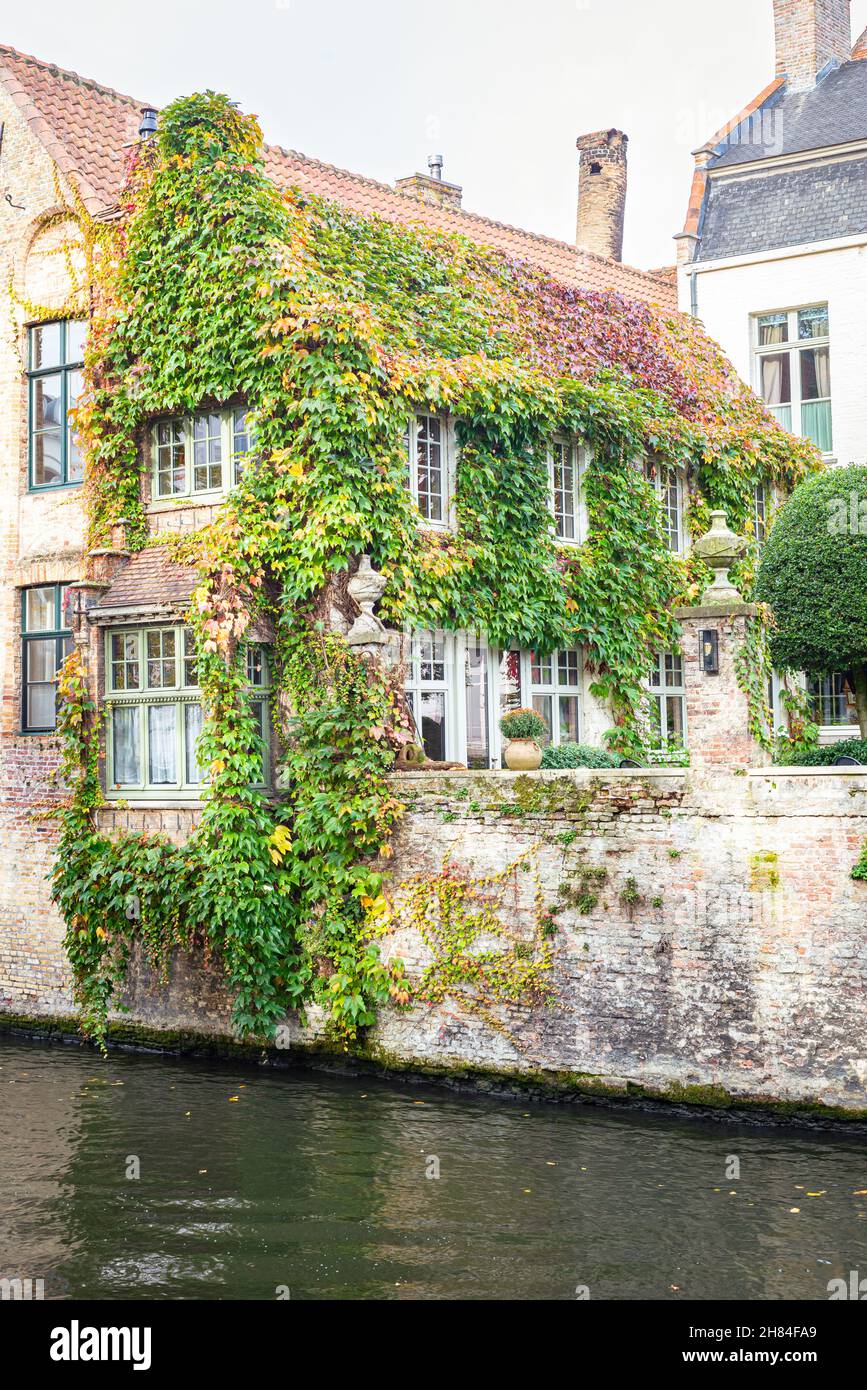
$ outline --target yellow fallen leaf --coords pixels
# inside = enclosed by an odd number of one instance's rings
[[[232,1103],[239,1102],[240,1098],[239,1096],[234,1096],[229,1098],[229,1103]]]

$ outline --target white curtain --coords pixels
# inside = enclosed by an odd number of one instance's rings
[[[141,782],[139,760],[139,708],[135,706],[115,706],[112,713],[114,778],[115,783],[119,785],[137,785]]]
[[[149,756],[149,783],[156,785],[177,784],[176,762],[176,732],[177,706],[173,704],[149,706],[148,713]]]

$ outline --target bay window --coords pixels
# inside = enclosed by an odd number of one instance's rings
[[[245,407],[225,411],[199,411],[190,419],[177,418],[157,422],[152,431],[153,474],[152,479],[152,499],[156,501],[185,497],[212,497],[223,494],[240,481],[246,459],[255,443]]]
[[[71,615],[70,611],[71,591],[67,584],[36,586],[22,590],[22,730],[29,733],[50,732],[56,728],[56,676],[65,658],[72,649]]]
[[[794,434],[811,439],[823,453],[831,453],[833,446],[830,362],[830,333],[828,307],[824,305],[796,310],[787,310],[755,316],[753,328],[755,387],[770,411],[781,425]]]
[[[431,760],[463,763],[472,769],[498,768],[501,764],[503,742],[499,727],[500,718],[511,710],[531,703],[547,722],[552,742],[580,741],[582,662],[578,650],[564,650],[540,659],[528,651],[495,648],[478,632],[421,631],[410,635],[406,647],[406,695],[416,726],[417,740]]]
[[[29,484],[31,491],[80,484],[83,478],[83,459],[70,417],[81,395],[84,347],[87,325],[85,321],[67,320],[41,324],[30,328],[28,334],[29,450]]]
[[[204,723],[193,635],[189,628],[178,625],[109,631],[106,637],[106,706],[108,711],[106,749],[108,795],[131,797],[177,796],[198,797],[208,776],[198,757],[198,743]],[[262,647],[249,646],[246,653],[248,694],[265,750],[258,785],[266,784],[269,689],[267,655]]]

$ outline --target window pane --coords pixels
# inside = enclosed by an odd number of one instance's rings
[[[172,688],[176,683],[175,648],[175,631],[170,629],[166,630],[149,631],[146,635],[147,667],[147,685],[152,688]]]
[[[531,652],[531,681],[534,686],[550,686],[553,682],[553,666],[551,657],[538,657],[536,653]]]
[[[534,695],[532,698],[532,707],[541,717],[545,722],[549,741],[553,739],[553,697],[549,695]]]
[[[53,632],[56,628],[56,610],[55,606],[56,592],[54,586],[43,586],[25,590],[25,631],[30,632]]]
[[[26,643],[27,659],[27,679],[32,682],[47,681],[53,681],[56,672],[57,650],[57,643],[55,638],[31,640]]]
[[[204,779],[204,769],[200,764],[196,755],[197,743],[203,727],[203,707],[198,704],[187,704],[184,708],[186,780],[189,785],[199,785]]]
[[[37,431],[56,427],[61,424],[61,403],[62,379],[60,375],[52,375],[34,380],[33,385],[33,429]]]
[[[554,495],[553,501],[556,533],[559,539],[573,540],[577,538],[575,510],[575,485],[574,452],[572,446],[561,443],[554,443],[553,491]]]
[[[112,711],[113,745],[113,771],[115,784],[122,786],[137,785],[141,783],[139,743],[139,729],[140,707],[134,706],[115,706]]]
[[[168,496],[181,494],[186,491],[186,459],[183,426],[180,421],[168,421],[157,425],[157,488],[158,496]]]
[[[257,781],[261,784],[265,784],[265,748],[268,742],[269,734],[268,714],[269,708],[266,702],[262,701],[253,702],[252,709],[256,719],[258,732],[263,744],[262,754],[259,760],[257,777]]]
[[[418,695],[418,719],[424,751],[431,760],[438,761],[446,761],[446,737],[445,694],[425,691]]]
[[[829,321],[827,305],[798,311],[798,334],[800,340],[829,337]]]
[[[665,653],[665,683],[670,688],[677,688],[683,686],[683,658],[681,654],[673,653]]]
[[[825,348],[807,349],[800,352],[802,400],[806,401],[827,398],[831,395],[829,349]]]
[[[580,658],[577,649],[560,651],[558,658],[558,681],[561,686],[572,687],[580,687]]]
[[[442,422],[436,417],[422,415],[417,418],[417,438],[416,455],[418,506],[423,517],[428,520],[442,521],[444,516],[444,505],[442,431]]]
[[[28,684],[26,704],[26,728],[31,729],[53,729],[56,724],[56,687],[53,682],[48,684]]]
[[[490,764],[488,717],[488,653],[487,644],[476,639],[468,639],[466,658],[466,715],[467,737],[467,763],[470,768],[488,768]]]
[[[66,362],[71,363],[78,363],[83,361],[84,355],[84,348],[87,334],[88,324],[86,320],[80,321],[68,321],[66,327]]]
[[[501,657],[499,677],[500,693],[500,718],[521,706],[522,701],[521,680],[521,660],[519,651],[510,650],[503,653]]]
[[[264,683],[264,673],[263,650],[261,646],[247,646],[247,679],[249,685],[262,687]]]
[[[62,481],[61,448],[61,432],[58,430],[36,434],[33,440],[33,483],[38,487],[58,484]]]
[[[683,715],[683,697],[677,696],[669,696],[666,700],[666,725],[667,735],[670,740],[683,741],[684,722]]]
[[[79,447],[78,436],[75,432],[70,412],[76,406],[81,394],[83,383],[82,373],[75,371],[67,373],[67,423],[68,427],[67,444],[67,482],[81,481],[83,473],[83,462]]]
[[[443,683],[445,679],[445,644],[442,636],[430,633],[419,633],[416,639],[416,646],[419,664],[419,680],[424,683]]]
[[[761,316],[758,321],[759,333],[759,345],[763,346],[788,342],[788,313],[782,312]]]
[[[184,685],[188,687],[198,687],[198,661],[195,651],[195,641],[194,634],[186,627],[184,633]]]
[[[195,491],[219,490],[222,486],[222,436],[220,415],[214,413],[196,415],[194,419],[193,431],[194,445],[194,457],[193,486]]]
[[[177,732],[177,706],[174,704],[150,706],[147,711],[148,717],[149,768],[148,780],[151,785],[175,785],[177,781],[176,752]]]
[[[138,635],[133,633],[112,634],[111,643],[112,686],[116,690],[135,690],[140,688],[139,643]]]
[[[568,741],[580,742],[579,734],[580,730],[579,703],[578,697],[572,696],[566,697],[560,696],[558,701],[559,705],[559,734],[561,743]]]
[[[761,392],[763,400],[770,406],[791,403],[791,371],[789,354],[775,354],[761,358]]]
[[[833,445],[832,410],[831,401],[807,401],[802,406],[802,435],[812,440],[823,453],[831,453]]]
[[[31,354],[31,370],[38,370],[60,365],[61,359],[61,324],[56,322],[35,327],[30,330]]]

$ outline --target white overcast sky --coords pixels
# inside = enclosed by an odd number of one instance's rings
[[[425,167],[429,152],[445,155],[445,177],[464,186],[464,207],[533,230],[573,241],[577,185],[576,138],[580,133],[617,125],[630,135],[630,180],[624,260],[654,267],[674,260],[672,236],[683,223],[692,166],[690,152],[763,87],[773,75],[772,0],[555,0],[213,0],[0,0],[0,41],[159,105],[176,96],[206,87],[222,90],[259,115],[268,140],[387,182]],[[867,26],[867,0],[851,0],[854,36]]]

